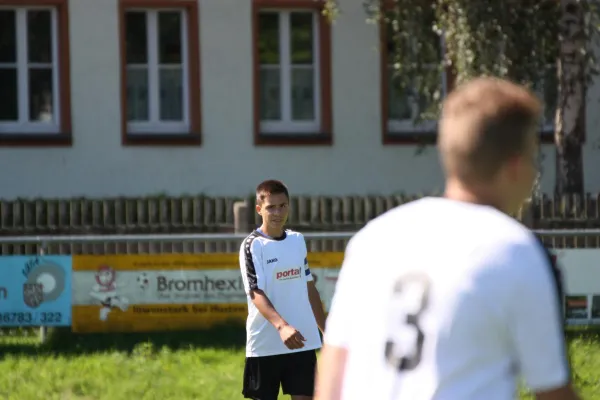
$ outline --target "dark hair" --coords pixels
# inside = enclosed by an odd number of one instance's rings
[[[256,189],[256,198],[257,204],[261,204],[264,199],[267,195],[278,194],[285,194],[289,200],[289,193],[287,188],[281,181],[277,180],[265,180],[258,185]]]
[[[491,179],[510,158],[526,152],[540,122],[542,106],[537,97],[525,87],[502,79],[486,77],[480,77],[460,86],[447,97],[443,105],[438,144],[443,166],[447,173],[466,181]]]

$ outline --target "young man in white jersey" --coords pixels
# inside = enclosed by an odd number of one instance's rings
[[[316,367],[316,350],[322,346],[319,330],[324,331],[325,316],[321,301],[307,262],[307,246],[301,233],[283,229],[289,213],[289,194],[285,185],[279,181],[267,180],[258,185],[256,192],[256,212],[262,217],[263,223],[244,240],[240,249],[240,267],[248,301],[249,314],[246,325],[247,333],[246,359],[243,382],[243,395],[247,398],[258,400],[277,400],[280,388],[294,400],[311,400],[313,396]]]
[[[518,398],[517,387],[521,376],[538,400],[578,400],[571,386],[564,336],[559,276],[547,252],[533,233],[512,218],[530,195],[537,174],[538,152],[537,132],[542,107],[534,95],[524,88],[503,80],[479,78],[458,88],[445,100],[439,128],[438,146],[446,178],[445,197],[425,198],[394,209],[375,219],[354,236],[348,246],[328,319],[317,382],[316,400],[505,400]]]

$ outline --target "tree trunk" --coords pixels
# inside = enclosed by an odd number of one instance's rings
[[[562,38],[559,48],[558,77],[559,77],[558,102],[555,124],[556,164],[556,178],[555,193],[559,195],[584,195],[582,148],[585,129],[585,112],[586,102],[585,79],[585,56],[581,49],[586,49],[586,41],[584,25],[584,7],[576,0],[561,0],[561,6],[562,16],[560,22],[560,30]]]

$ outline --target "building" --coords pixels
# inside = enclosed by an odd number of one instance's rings
[[[414,137],[432,138],[432,125],[416,128],[404,118],[411,116],[412,104],[395,95],[386,76],[386,50],[378,52],[379,27],[366,23],[361,1],[342,1],[343,13],[332,27],[319,16],[316,2],[307,0],[0,0],[0,198],[42,198],[139,196],[169,194],[247,195],[261,178],[276,177],[288,183],[295,194],[351,195],[429,192],[442,189],[442,179],[434,145],[419,152]],[[600,162],[597,146],[600,135],[597,107],[599,91],[597,84],[589,90],[585,152],[586,190],[600,192],[600,175],[594,173]],[[554,179],[554,150],[551,144],[544,145],[543,191],[551,192]]]

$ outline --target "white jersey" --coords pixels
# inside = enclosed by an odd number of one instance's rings
[[[559,278],[549,256],[537,238],[518,222],[491,207],[460,202],[443,198],[427,198],[398,207],[375,219],[354,236],[348,246],[326,326],[325,343],[348,350],[341,399],[416,400],[516,400],[518,379],[521,375],[532,390],[539,391],[561,387],[570,380],[564,340]]]
[[[249,313],[246,325],[247,334],[246,357],[278,355],[321,348],[321,340],[315,318],[309,301],[307,283],[313,280],[307,261],[307,250],[304,238],[300,233],[286,230],[281,238],[274,239],[266,236],[259,231],[252,232],[243,242],[240,251],[239,260],[243,280],[248,299],[248,309]],[[276,328],[264,318],[253,303],[249,295],[250,290],[260,289],[264,292],[280,315],[306,338],[303,349],[289,350],[282,341]]]

